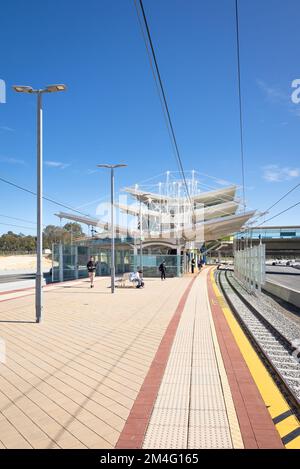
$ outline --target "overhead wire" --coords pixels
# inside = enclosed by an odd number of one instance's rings
[[[155,84],[157,92],[163,113],[164,118],[166,125],[167,130],[171,144],[171,147],[177,159],[176,150],[169,125],[168,117],[162,96],[161,90],[159,85],[158,80],[153,64],[153,57],[149,48],[148,42],[145,33],[140,13],[136,0],[134,0],[134,3],[141,32],[144,42],[152,74]],[[160,173],[163,174],[165,173]]]
[[[28,227],[21,225],[12,224],[4,223],[0,222],[0,225],[12,227],[16,227],[29,230],[34,230],[34,227],[30,227],[26,226]]]
[[[63,203],[57,201],[49,197],[43,195],[43,199],[56,205],[67,209],[82,215],[85,216],[91,216],[89,215]],[[36,192],[22,186],[2,177],[0,177],[0,181],[19,189],[32,195],[37,195]]]
[[[149,26],[143,4],[142,0],[139,0],[140,10],[141,10],[144,23],[147,34],[148,42],[147,41],[144,33],[144,29],[142,28],[143,37],[146,47],[148,55],[153,76],[155,77],[155,81],[162,106],[163,106],[164,115],[166,116],[166,121],[169,134],[171,138],[172,144],[174,146],[176,159],[184,184],[186,193],[189,200],[192,205],[192,203],[186,179],[182,161],[173,125],[171,117],[161,76],[153,44]],[[141,23],[138,5],[137,4],[137,0],[134,0],[136,10],[140,25],[141,27]],[[156,74],[154,72],[152,57],[154,62]],[[149,52],[148,41],[150,46],[151,54]]]
[[[239,8],[238,1],[240,0],[235,0],[235,8],[236,30],[237,58],[238,82],[239,109],[240,131],[240,147],[241,155],[242,177],[242,186],[243,194],[244,212],[246,208],[245,189],[245,170],[244,147],[243,122],[242,103],[241,80],[240,52],[239,15]],[[273,208],[292,192],[300,186],[300,183],[299,183],[286,193],[267,209],[263,213],[256,218],[262,217],[265,213],[270,211]],[[290,207],[275,215],[264,222],[269,221],[274,218],[287,211],[297,205],[298,203]]]
[[[0,214],[0,217],[6,218],[18,221],[20,221],[31,224],[36,224],[36,222],[31,221],[20,218],[10,216],[6,215]]]
[[[266,208],[265,212],[268,212],[280,202],[292,192],[299,187],[300,187],[300,183],[299,183],[287,192],[272,205],[267,209]]]
[[[291,193],[299,187],[300,187],[300,183],[298,183],[292,188],[288,191],[282,196],[274,203],[272,205],[262,212],[254,217],[252,220],[251,225],[252,225],[258,221],[258,219],[262,218],[264,216],[273,208]],[[264,222],[263,223],[270,220],[270,218]],[[256,225],[259,226],[261,225]]]
[[[239,113],[240,140],[240,151],[241,161],[242,179],[242,183],[243,203],[244,213],[246,210],[245,187],[245,175],[244,152],[244,144],[243,119],[242,104],[241,81],[241,77],[240,54],[240,50],[239,17],[238,0],[235,0],[235,12],[236,34],[236,38],[237,60],[237,67],[238,89]]]
[[[271,217],[266,220],[260,224],[256,226],[258,227],[273,219],[286,212],[299,205],[300,203],[300,201],[298,202],[297,203],[292,205],[278,213]]]

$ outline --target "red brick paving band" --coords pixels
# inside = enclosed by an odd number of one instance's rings
[[[173,316],[162,339],[152,363],[129,415],[122,432],[116,445],[116,449],[122,449],[141,448],[143,443],[146,432],[161,383],[170,353],[173,342],[178,326],[186,301],[196,277],[196,275],[190,282],[180,300]]]
[[[8,290],[0,292],[0,296],[3,295],[8,295],[25,291],[29,291],[30,290],[32,291],[31,295],[35,295],[35,286],[30,286],[32,287],[28,287],[11,290]],[[82,280],[71,280],[59,282],[57,282],[43,286],[43,290],[46,289],[55,287],[55,288],[61,285],[72,282],[72,286],[75,283],[81,283],[87,280],[84,280],[86,279]],[[17,298],[22,298],[26,296],[31,296],[28,294],[24,295],[22,295],[5,299],[0,299],[0,302],[8,301],[13,300]]]
[[[283,445],[265,405],[230,329],[213,289],[209,274],[207,280],[210,305],[222,356],[236,410],[244,445],[247,449],[264,448],[282,449]],[[116,445],[116,449],[142,448],[144,439],[166,366],[177,329],[186,301],[196,277],[194,277],[186,289],[180,301],[165,333],[141,388]]]

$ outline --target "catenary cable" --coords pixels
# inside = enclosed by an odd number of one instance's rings
[[[299,205],[300,203],[300,201],[298,202],[297,203],[292,205],[271,217],[266,220],[260,224],[256,226],[258,227],[273,219],[286,212]]]
[[[237,60],[238,95],[239,105],[239,116],[240,138],[240,149],[241,159],[242,181],[243,203],[244,213],[246,210],[245,187],[245,176],[244,153],[244,146],[243,123],[242,103],[241,82],[240,52],[239,25],[239,17],[238,0],[235,0],[235,11],[236,33],[236,38]]]
[[[191,204],[192,203],[189,192],[184,170],[180,153],[170,113],[162,80],[152,40],[150,30],[147,19],[142,0],[139,0],[140,7],[147,34],[148,39],[154,63],[158,81],[161,94],[159,94],[163,101],[165,111],[167,118],[168,123],[168,127],[171,133],[172,141],[174,145],[176,158],[179,169],[182,175],[187,196]],[[136,0],[134,0],[137,11],[138,12]],[[152,65],[150,60],[150,64],[152,68]]]
[[[67,208],[67,209],[85,216],[89,217],[90,215],[87,214],[77,210],[72,207],[69,206],[62,203],[58,202],[51,198],[44,196],[43,195],[43,199],[54,204],[62,207]],[[37,195],[36,192],[33,191],[24,187],[23,187],[4,178],[0,177],[0,181],[19,189],[28,193],[36,196]]]

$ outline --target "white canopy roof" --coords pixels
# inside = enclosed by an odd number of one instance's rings
[[[197,231],[202,231],[205,240],[214,240],[234,233],[240,230],[245,223],[254,215],[255,211],[249,211],[243,214],[228,215],[205,221],[202,223],[197,224],[193,227],[188,227],[183,230],[179,228],[160,232],[155,232],[147,233],[147,231],[143,230],[143,235],[146,240],[154,237],[166,239],[166,234],[171,238],[180,238],[182,233],[184,233],[184,238],[188,239],[192,239]],[[95,218],[77,215],[64,212],[60,212],[56,214],[59,218],[63,218],[88,225],[103,228],[109,235],[111,228],[109,222],[103,222]],[[118,225],[115,225],[115,233],[116,237],[120,236],[139,238],[140,234],[139,230],[133,229]]]
[[[227,187],[210,191],[203,192],[199,194],[191,196],[191,199],[197,203],[210,204],[219,203],[227,201],[232,201],[235,195],[237,187],[236,185],[232,185]],[[170,202],[174,201],[173,197],[150,192],[147,192],[131,187],[123,189],[137,199],[147,203],[150,199],[154,202]],[[187,197],[180,198],[184,201]]]
[[[204,216],[204,220],[206,220],[217,217],[234,214],[237,210],[238,206],[238,202],[234,201],[229,202],[221,203],[220,204],[204,207],[204,209],[194,209],[195,218]],[[142,215],[151,218],[159,218],[161,222],[165,224],[170,223],[181,223],[183,220],[184,214],[180,213],[176,213],[172,216],[169,212],[164,213],[158,210],[154,210],[148,209],[142,206],[141,211]],[[117,203],[114,205],[119,208],[121,211],[130,215],[136,216],[140,216],[140,207],[134,204],[128,205]]]

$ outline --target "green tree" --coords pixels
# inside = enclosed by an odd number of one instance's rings
[[[36,245],[36,238],[30,235],[26,236],[22,233],[16,234],[10,231],[0,237],[0,251],[5,253],[6,252],[21,252],[30,253],[35,251]]]
[[[73,236],[83,236],[84,233],[83,232],[82,228],[80,224],[76,222],[70,222],[66,224],[65,224],[63,228],[65,228],[63,229],[69,232],[72,232]]]
[[[80,224],[76,222],[70,222],[66,224],[65,224],[63,228],[65,230],[66,234],[64,237],[64,242],[67,243],[73,243],[75,239],[84,236],[84,234],[82,228]]]
[[[63,242],[64,231],[61,227],[54,225],[47,225],[44,230],[43,233],[43,240],[44,248],[47,248],[51,249],[53,243],[58,243]]]
[[[62,227],[54,225],[47,225],[43,231],[43,244],[44,248],[52,249],[52,244],[67,243],[73,242],[76,238],[84,236],[81,225],[75,222],[71,222],[66,224]],[[8,232],[0,236],[0,252],[19,252],[30,253],[36,251],[36,236],[26,235],[22,233],[17,234],[9,230]]]

